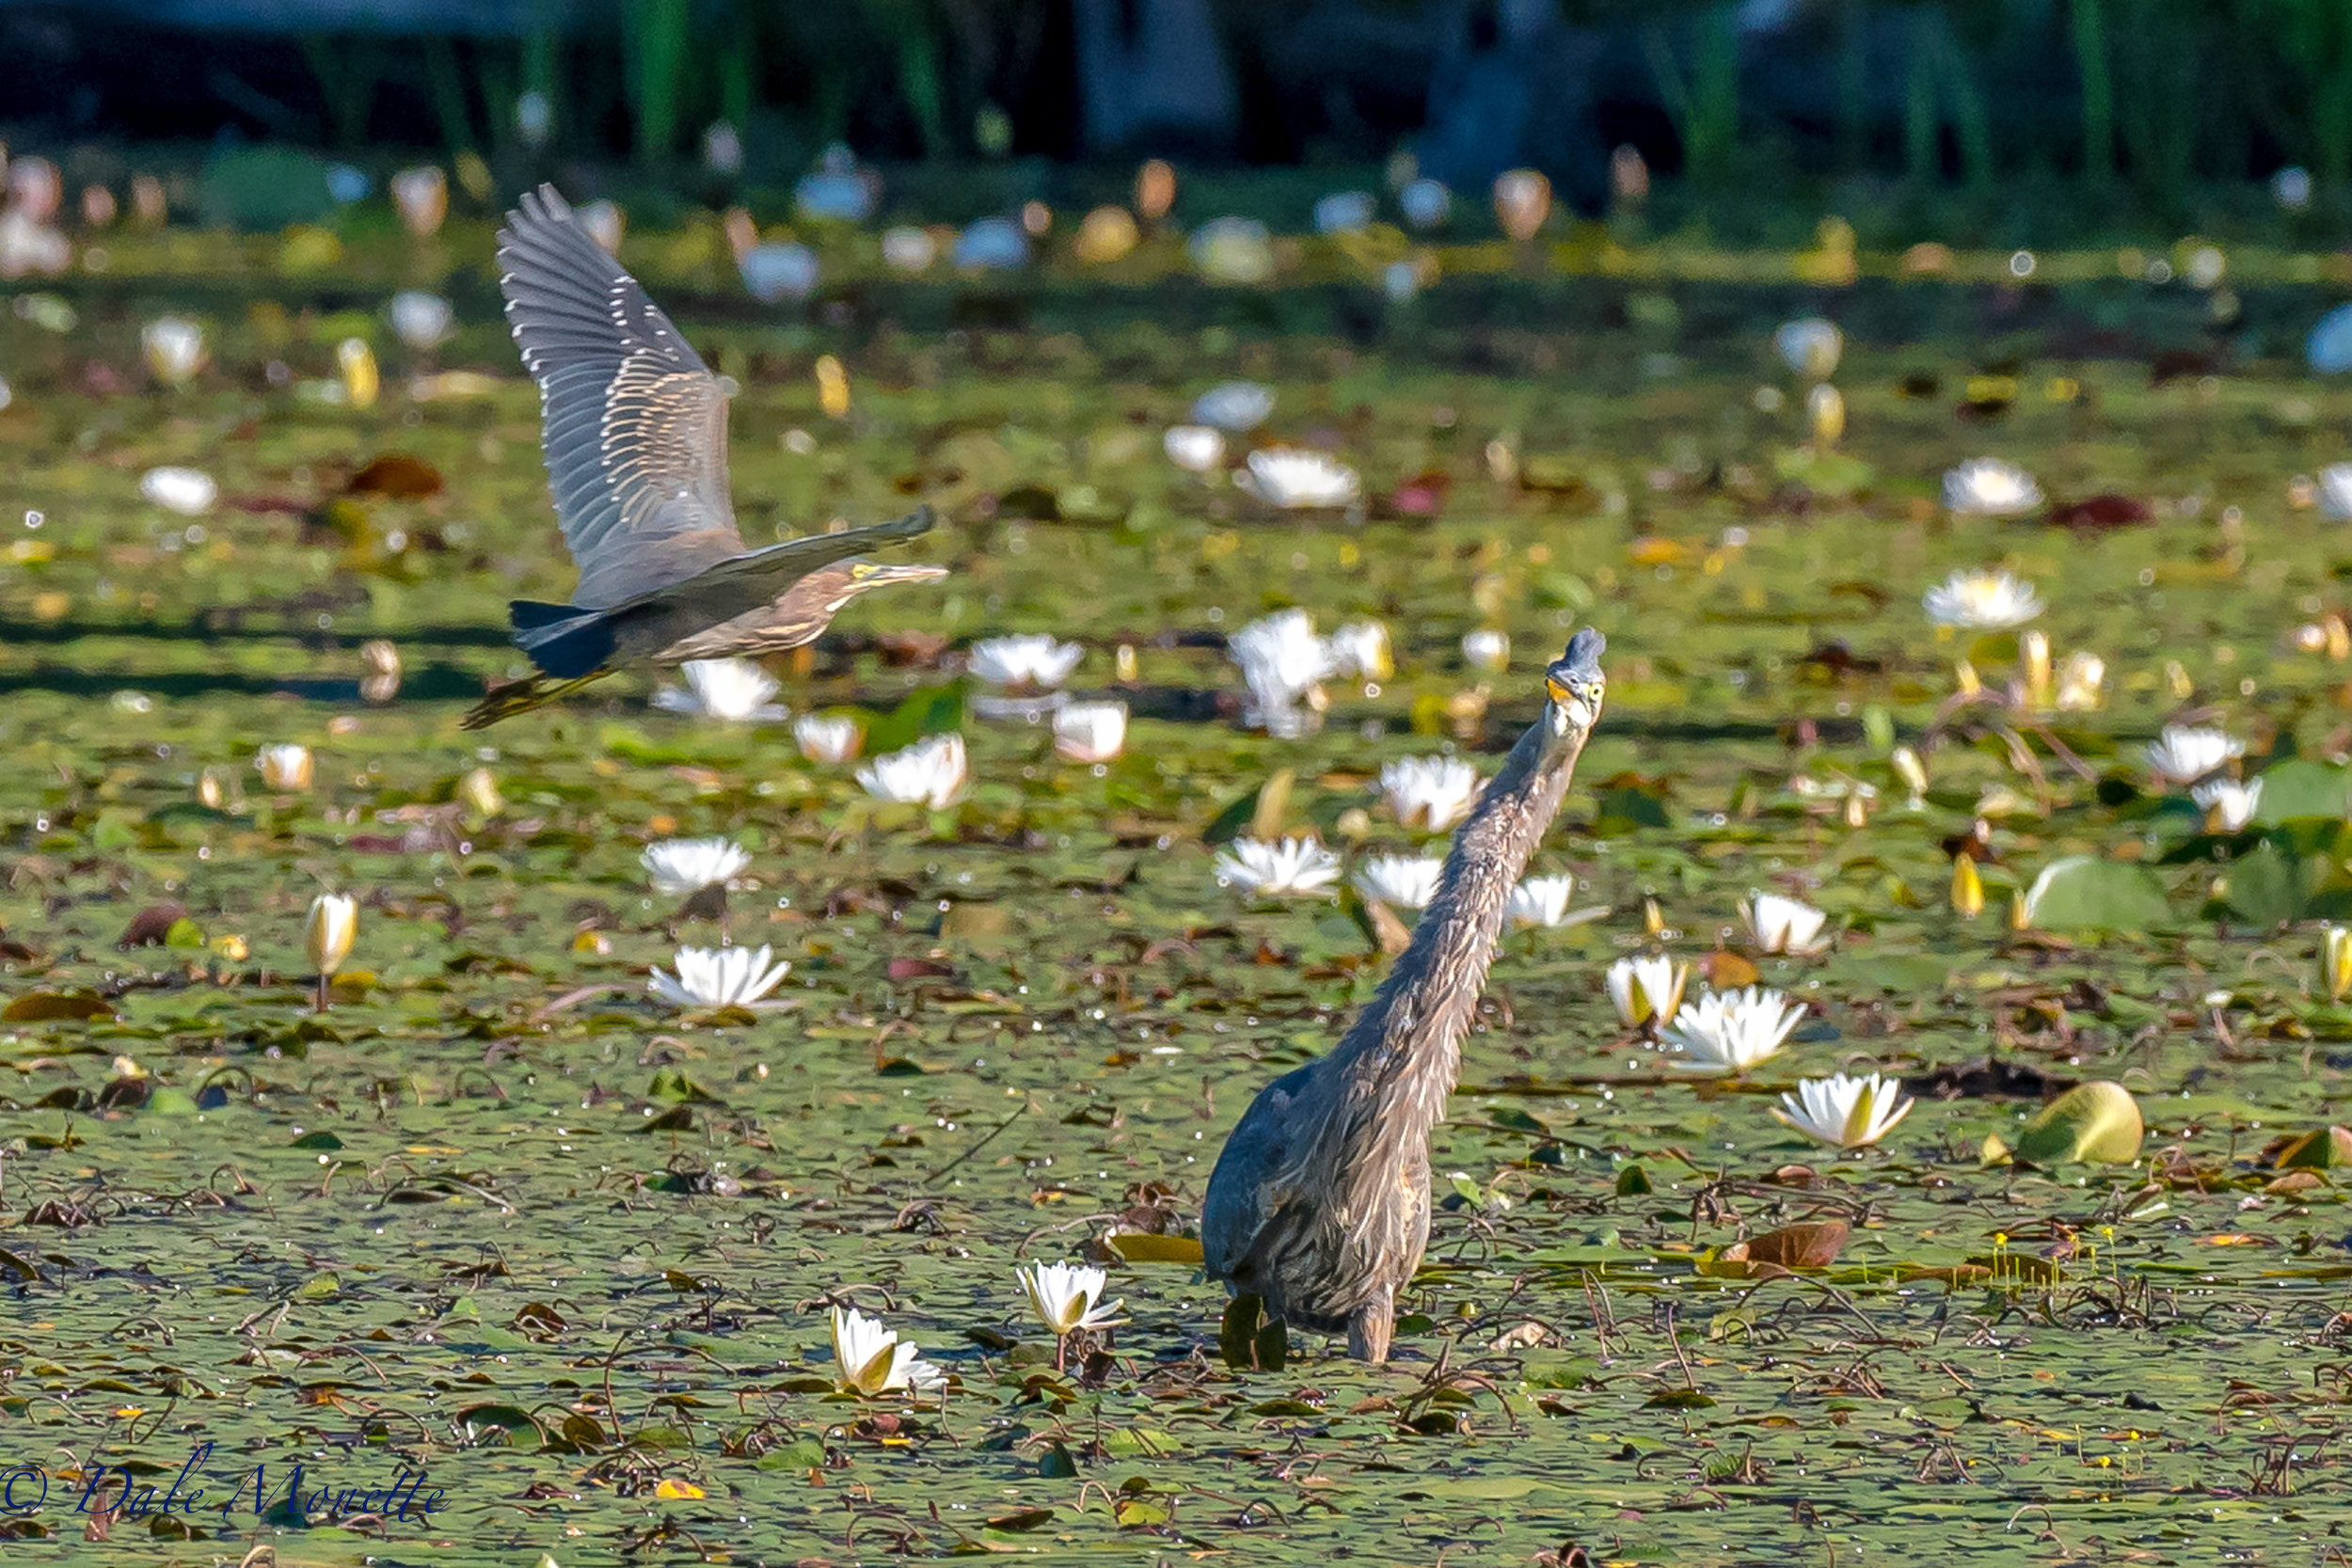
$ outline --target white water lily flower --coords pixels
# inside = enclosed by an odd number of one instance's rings
[[[929,269],[937,258],[938,245],[933,236],[925,229],[911,225],[901,225],[886,230],[882,238],[882,253],[886,265],[901,273],[919,274]]]
[[[1278,262],[1271,234],[1264,224],[1255,219],[1230,214],[1210,220],[1193,231],[1186,242],[1187,254],[1205,278],[1214,283],[1245,286],[1262,284],[1273,277]]]
[[[314,766],[312,754],[307,747],[294,742],[262,746],[256,753],[255,766],[269,788],[281,793],[306,792],[311,786]]]
[[[886,1328],[880,1319],[866,1317],[855,1309],[834,1308],[830,1326],[836,1365],[834,1384],[841,1392],[871,1397],[898,1390],[924,1392],[941,1387],[946,1379],[942,1369],[920,1359],[918,1346],[899,1339],[896,1331]]]
[[[1970,629],[2000,629],[2019,626],[2040,615],[2043,607],[2036,590],[2006,570],[1968,572],[1956,570],[1945,582],[1931,587],[1922,597],[1927,615],[1937,625]]]
[[[2146,748],[2146,754],[2157,784],[2189,784],[2196,783],[2244,754],[2245,743],[2216,728],[2167,725],[2156,741]]]
[[[1049,634],[1025,634],[983,640],[970,649],[966,666],[976,678],[993,686],[1025,686],[1047,689],[1060,687],[1084,657],[1083,645],[1060,641]]]
[[[1249,452],[1246,469],[1236,477],[1236,484],[1269,505],[1284,510],[1331,509],[1350,505],[1359,498],[1360,482],[1356,470],[1317,451],[1291,448],[1268,448]]]
[[[806,299],[816,289],[821,277],[821,265],[816,252],[798,243],[765,242],[751,246],[739,261],[739,272],[748,293],[759,302],[771,304]]]
[[[2352,464],[2336,464],[2324,468],[2316,478],[2317,496],[2323,515],[2331,520],[2352,520]]]
[[[210,512],[217,499],[218,487],[213,477],[199,469],[184,467],[159,467],[143,473],[139,486],[142,497],[154,504],[183,515],[195,516]]]
[[[1439,857],[1375,856],[1362,863],[1352,880],[1365,897],[1397,908],[1416,910],[1425,908],[1434,896],[1444,863]]]
[[[185,318],[167,315],[148,323],[142,330],[142,346],[149,368],[158,381],[174,388],[186,384],[203,366],[207,358],[204,330],[199,324]]]
[[[1375,215],[1375,198],[1368,191],[1355,190],[1329,194],[1317,199],[1312,212],[1312,222],[1316,232],[1325,235],[1358,232],[1368,227]]]
[[[1248,838],[1236,839],[1214,860],[1219,884],[1267,896],[1322,894],[1327,891],[1340,876],[1340,860],[1312,837],[1269,842]]]
[[[552,105],[548,94],[533,88],[519,95],[514,108],[516,129],[524,142],[534,149],[545,143],[552,131]]]
[[[1820,952],[1827,943],[1819,937],[1827,917],[1823,911],[1796,899],[1756,891],[1740,907],[1740,914],[1762,953],[1803,956]]]
[[[1320,682],[1337,673],[1330,645],[1314,632],[1311,617],[1303,610],[1292,609],[1249,623],[1228,638],[1228,657],[1241,669],[1254,702],[1244,713],[1245,723],[1262,726],[1276,736],[1288,737],[1303,733],[1311,724],[1308,711],[1321,706]]]
[[[1037,1263],[1017,1271],[1016,1276],[1031,1308],[1042,1326],[1058,1338],[1081,1329],[1089,1330],[1112,1325],[1120,1321],[1114,1316],[1124,1301],[1097,1305],[1108,1280],[1104,1269],[1063,1263]]]
[[[855,757],[861,748],[864,733],[862,724],[853,717],[809,714],[795,721],[793,734],[802,754],[809,760],[825,764],[838,764]]]
[[[422,354],[439,345],[452,334],[454,325],[454,310],[448,300],[428,291],[411,290],[395,293],[387,311],[395,336],[410,350]]]
[[[2069,656],[2058,672],[2056,707],[2060,711],[2090,711],[2101,705],[2106,669],[2105,661],[2098,654],[2078,650]]]
[[[778,689],[778,682],[755,662],[741,658],[690,660],[678,667],[687,683],[686,691],[665,687],[655,694],[654,705],[666,711],[708,718],[729,722],[773,721],[785,718],[785,709],[770,701]]]
[[[2196,785],[2190,792],[2194,802],[2206,812],[2209,822],[2219,832],[2237,832],[2247,827],[2254,818],[2263,790],[2263,780],[2257,779],[2248,784],[2226,779],[2213,779]]]
[[[1430,229],[1443,223],[1450,214],[1452,197],[1450,189],[1441,182],[1430,177],[1420,177],[1406,182],[1397,193],[1398,205],[1409,224],[1418,229]]]
[[[1842,334],[1836,325],[1820,317],[1808,317],[1789,321],[1777,327],[1773,340],[1775,351],[1791,371],[1815,380],[1825,380],[1836,372],[1842,354]]]
[[[2024,514],[2042,504],[2043,495],[2030,474],[2015,465],[1993,457],[1969,460],[1947,471],[1943,480],[1943,503],[1956,515],[2007,516]]]
[[[1862,1078],[1839,1073],[1829,1078],[1801,1080],[1795,1094],[1784,1094],[1773,1115],[1785,1124],[1826,1145],[1843,1148],[1856,1148],[1877,1143],[1900,1122],[1915,1102],[1901,1092],[1899,1082],[1875,1073]]]
[[[647,846],[640,860],[649,876],[653,891],[665,896],[690,896],[707,888],[723,885],[740,874],[751,863],[750,854],[729,839],[717,837],[666,840]]]
[[[1215,427],[1200,424],[1186,424],[1169,427],[1163,436],[1164,452],[1175,466],[1191,472],[1207,473],[1220,470],[1224,463],[1226,443],[1224,434]]]
[[[625,236],[626,215],[620,207],[609,198],[600,198],[577,208],[575,214],[577,223],[607,254],[616,254]]]
[[[1484,784],[1475,768],[1461,759],[1437,756],[1396,760],[1382,766],[1378,786],[1386,802],[1401,824],[1432,832],[1444,832],[1467,815]]]
[[[1672,1021],[1679,1010],[1691,966],[1661,957],[1622,958],[1612,964],[1606,974],[1607,990],[1621,1021],[1628,1028],[1661,1027]]]
[[[652,972],[648,989],[654,995],[678,1008],[706,1008],[755,1006],[784,980],[791,969],[788,961],[771,961],[771,948],[765,944],[755,950],[738,946],[716,949],[680,947],[674,958],[675,975],[657,966]]]
[[[1461,645],[1464,661],[1472,669],[1500,673],[1509,667],[1511,645],[1507,633],[1493,628],[1480,628],[1464,635]]]
[[[1105,763],[1117,757],[1123,749],[1129,711],[1121,702],[1070,703],[1053,714],[1056,753],[1073,761],[1091,764]]]
[[[1365,620],[1342,626],[1326,640],[1327,658],[1333,675],[1374,681],[1385,679],[1395,671],[1391,641],[1385,626],[1376,621]]]
[[[1802,1004],[1791,1003],[1777,990],[1751,987],[1729,992],[1707,991],[1695,1004],[1684,1004],[1665,1032],[1665,1039],[1680,1053],[1672,1065],[1695,1070],[1742,1070],[1775,1054],[1806,1011]]]
[[[955,803],[967,779],[968,764],[963,738],[959,733],[930,736],[904,749],[877,757],[856,771],[857,782],[873,797],[889,802],[923,804],[939,811]]]
[[[795,185],[796,211],[803,217],[862,224],[871,216],[882,194],[879,181],[871,171],[861,166],[849,147],[837,142],[825,148],[817,168],[803,177]]]
[[[960,233],[950,250],[950,261],[956,267],[973,271],[1011,270],[1025,265],[1029,259],[1030,240],[1021,225],[1012,219],[998,215],[979,218]]]
[[[1549,927],[1559,927],[1565,921],[1575,883],[1571,876],[1562,874],[1525,879],[1511,891],[1506,903],[1506,917],[1514,926]]]

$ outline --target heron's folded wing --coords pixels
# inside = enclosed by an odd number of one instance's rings
[[[822,566],[921,535],[933,526],[935,514],[928,504],[900,518],[859,529],[796,538],[757,551],[737,554],[712,564],[687,581],[640,594],[609,609],[615,615],[648,606],[672,603],[690,595],[697,618],[707,626],[719,626],[751,611],[768,607],[793,582]]]
[[[745,551],[731,508],[726,460],[726,400],[723,389],[681,334],[631,277],[580,227],[561,195],[545,185],[525,197],[501,234],[498,253],[510,327],[543,399],[543,450],[558,520],[580,578],[574,602],[588,608],[607,608],[687,578]]]

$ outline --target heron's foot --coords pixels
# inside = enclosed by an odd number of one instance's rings
[[[1384,1298],[1358,1308],[1350,1317],[1348,1330],[1349,1354],[1352,1357],[1376,1365],[1387,1362],[1392,1331],[1394,1311],[1392,1299]]]
[[[540,707],[562,698],[601,677],[606,673],[600,670],[588,676],[560,681],[537,674],[491,687],[481,701],[464,716],[460,726],[467,731],[482,729],[512,716]]]

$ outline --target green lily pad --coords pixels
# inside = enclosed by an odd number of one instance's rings
[[[2022,1126],[2013,1150],[1996,1137],[1986,1140],[1988,1163],[2010,1157],[2026,1164],[2047,1165],[2074,1163],[2128,1164],[2137,1159],[2144,1134],[2144,1124],[2137,1102],[2128,1091],[2111,1081],[2095,1081],[2077,1085],[2042,1106]]]
[[[2164,885],[2152,871],[2137,865],[2087,855],[2065,857],[2045,866],[2025,895],[2024,911],[2027,925],[2046,930],[2142,931],[2169,925],[2171,911]]]

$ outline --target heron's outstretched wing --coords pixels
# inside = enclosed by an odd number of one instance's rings
[[[580,576],[573,602],[587,608],[608,608],[680,581],[745,551],[731,508],[726,461],[726,401],[723,389],[684,338],[638,284],[574,219],[571,210],[551,185],[526,195],[501,233],[498,254],[511,329],[543,399],[543,450],[558,520]]]

